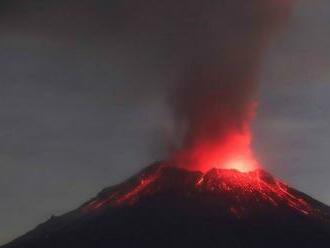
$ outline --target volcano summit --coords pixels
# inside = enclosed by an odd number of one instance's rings
[[[53,248],[58,247],[65,248],[78,247],[82,248],[129,247],[222,247],[226,248],[239,247],[330,247],[330,208],[306,195],[288,186],[261,169],[248,172],[242,172],[231,169],[212,169],[204,173],[196,171],[190,171],[169,165],[165,163],[157,163],[147,168],[122,184],[105,189],[92,199],[74,211],[59,217],[53,217],[45,223],[41,224],[34,230],[6,245],[2,248]]]

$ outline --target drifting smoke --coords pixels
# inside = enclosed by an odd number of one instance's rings
[[[44,11],[44,16],[51,24],[56,23],[63,28],[54,31],[64,33],[64,37],[70,37],[73,30],[83,37],[92,37],[100,43],[104,42],[106,46],[105,53],[109,54],[109,60],[119,68],[124,68],[125,74],[124,80],[131,89],[125,91],[136,92],[142,98],[155,92],[161,87],[163,93],[170,87],[170,104],[177,124],[175,146],[173,159],[179,165],[205,170],[215,166],[249,170],[256,167],[257,163],[250,147],[251,140],[250,123],[253,118],[257,103],[258,73],[263,53],[271,37],[285,23],[292,4],[291,0],[168,0],[164,1],[154,0],[130,0],[114,1],[92,0],[75,1],[57,0],[59,1],[48,1],[40,5]],[[32,23],[39,23],[33,32],[45,31],[38,35],[46,35],[49,29],[33,10],[31,17]],[[75,13],[76,19],[57,10],[61,4],[70,12]],[[21,1],[16,5],[24,9],[37,0]],[[61,21],[65,19],[65,26]]]
[[[180,129],[183,133],[183,138],[181,146],[175,156],[178,164],[203,170],[213,167],[233,168],[245,171],[257,167],[257,163],[250,146],[251,140],[250,123],[254,115],[256,104],[256,97],[258,82],[258,72],[263,52],[272,35],[283,25],[292,4],[288,1],[258,0],[247,0],[224,1],[207,1],[203,3],[203,8],[199,8],[198,15],[193,18],[194,22],[189,34],[190,38],[188,52],[190,61],[186,65],[183,78],[178,84],[173,97],[173,106]]]
[[[176,118],[179,141],[173,159],[177,164],[194,169],[206,170],[212,167],[222,167],[249,170],[255,168],[257,164],[250,147],[251,140],[250,125],[257,103],[256,99],[258,84],[258,73],[263,53],[271,37],[285,22],[291,7],[291,0],[186,0],[177,1],[172,0],[162,1],[149,0],[142,3],[138,1],[127,1],[121,5],[124,10],[119,12],[131,17],[122,21],[126,27],[127,33],[135,33],[144,44],[152,42],[151,48],[159,46],[168,54],[162,56],[167,56],[177,69],[177,79],[171,91],[170,104]]]

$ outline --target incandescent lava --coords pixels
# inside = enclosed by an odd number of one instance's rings
[[[256,248],[301,247],[299,248],[330,247],[330,208],[314,199],[288,186],[264,171],[259,169],[247,172],[230,169],[212,169],[205,172],[191,171],[164,163],[159,163],[148,167],[140,173],[123,183],[103,190],[96,197],[77,209],[59,217],[53,217],[33,230],[2,248],[67,248],[76,247],[85,248],[96,247],[101,248],[114,247],[175,248],[184,247],[197,248],[212,247],[235,248],[239,247]]]
[[[184,197],[188,196],[197,199],[204,195],[211,201],[219,200],[222,204],[221,208],[226,208],[230,214],[234,214],[237,217],[242,217],[256,211],[262,212],[266,209],[280,207],[305,215],[317,215],[317,210],[310,206],[300,195],[296,194],[285,184],[261,169],[245,172],[239,171],[235,169],[212,169],[206,172],[190,171],[162,164],[158,164],[150,167],[135,177],[125,183],[118,186],[102,192],[96,198],[82,206],[81,211],[84,213],[90,213],[110,207],[119,207],[139,204],[140,201],[170,192],[180,193]]]

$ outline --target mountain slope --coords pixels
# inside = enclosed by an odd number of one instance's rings
[[[76,210],[60,217],[55,217],[20,238],[2,248],[12,248],[99,247],[253,247],[330,247],[330,208],[304,194],[289,187],[262,170],[258,170],[247,173],[243,173],[233,170],[213,169],[206,173],[193,172],[160,163],[147,168],[137,175],[119,185],[105,189],[94,198]]]

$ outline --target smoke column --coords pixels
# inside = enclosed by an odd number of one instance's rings
[[[117,12],[121,35],[131,35],[134,45],[139,44],[149,48],[147,55],[160,51],[158,64],[170,64],[176,71],[174,80],[169,80],[170,96],[169,104],[174,114],[177,125],[177,129],[175,144],[176,149],[172,158],[176,164],[194,169],[206,170],[212,167],[233,168],[247,171],[255,168],[257,164],[250,147],[251,140],[250,123],[253,118],[257,104],[258,74],[263,54],[272,36],[285,24],[292,5],[291,0],[172,0],[162,1],[150,0],[140,1],[122,0]],[[148,84],[140,86],[148,88]]]
[[[172,103],[182,136],[182,142],[174,158],[178,164],[193,169],[207,170],[213,167],[230,168],[246,171],[256,168],[258,164],[251,149],[251,137],[250,124],[257,106],[258,73],[263,53],[271,37],[284,24],[292,2],[275,0],[236,0],[224,1],[207,1],[199,9],[200,11],[195,19],[194,26],[191,30],[189,43],[186,48],[189,59],[186,63],[185,71],[174,92]]]

